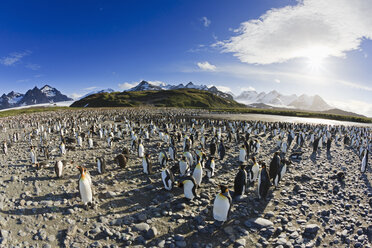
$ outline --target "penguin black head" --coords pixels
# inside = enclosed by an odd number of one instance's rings
[[[262,161],[260,161],[261,167],[264,169],[266,169],[266,163]]]
[[[240,165],[239,166],[241,170],[244,170],[246,166],[244,163],[240,163]]]
[[[255,156],[252,156],[252,159],[253,163],[256,163],[256,159]]]
[[[222,193],[227,193],[228,192],[228,188],[224,185],[219,185],[221,192]]]

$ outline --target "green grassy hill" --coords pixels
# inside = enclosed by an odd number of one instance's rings
[[[144,106],[167,107],[194,108],[229,108],[244,107],[246,105],[240,104],[233,100],[229,100],[215,95],[209,92],[195,89],[178,89],[176,90],[148,91],[118,92],[93,94],[73,103],[70,107],[131,107]]]

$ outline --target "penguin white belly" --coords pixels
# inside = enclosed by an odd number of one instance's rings
[[[143,158],[142,163],[143,169],[143,171],[145,174],[149,174],[148,173],[147,163],[145,158]]]
[[[184,183],[184,193],[185,197],[191,200],[195,197],[193,193],[192,189],[194,186],[194,184],[190,181],[188,181]]]
[[[97,166],[99,174],[103,173],[102,172],[102,167],[101,160],[97,160]]]
[[[186,174],[188,167],[188,166],[187,162],[180,161],[182,162],[179,163],[180,171],[181,176],[184,176]]]
[[[256,164],[252,166],[253,180],[254,181],[256,181],[258,177],[259,168],[257,164]]]
[[[202,181],[202,169],[196,168],[195,169],[193,173],[193,177],[194,177],[196,182],[199,187]]]
[[[60,177],[62,176],[63,168],[63,164],[60,160],[57,165],[57,176]]]
[[[219,194],[218,194],[215,199],[214,201],[213,208],[213,216],[215,220],[219,221],[223,221],[223,222],[227,220],[228,210],[229,212],[230,204],[228,198]]]
[[[281,171],[280,172],[280,178],[282,179],[285,173],[286,173],[286,169],[287,167],[285,163]]]
[[[171,185],[171,181],[169,178],[167,181],[167,171],[165,170],[163,170],[161,174],[163,183],[166,190],[170,190],[172,189]]]
[[[86,177],[85,179],[80,179],[79,182],[79,187],[81,198],[84,204],[86,204],[92,202],[93,195],[92,194],[91,183],[90,185],[89,179],[88,181]]]
[[[364,172],[366,171],[366,167],[367,159],[365,155],[362,160],[361,168],[361,172],[365,173]]]
[[[258,191],[259,199],[261,199],[260,191],[261,183],[261,174],[259,174],[258,179],[258,185],[257,189]]]
[[[144,155],[144,149],[143,145],[141,145],[139,146],[139,150],[138,154],[141,159]]]
[[[169,148],[168,152],[169,150],[169,155],[170,159],[174,160],[174,155],[173,150],[170,146]]]
[[[241,162],[245,162],[246,153],[245,150],[241,149],[240,151],[239,158],[240,163]]]

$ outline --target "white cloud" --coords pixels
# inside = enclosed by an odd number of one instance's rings
[[[201,70],[208,71],[214,71],[216,70],[216,66],[209,63],[210,62],[204,61],[206,62],[198,62],[197,65]]]
[[[24,57],[31,54],[31,52],[30,51],[27,51],[23,52],[16,52],[12,53],[7,56],[0,59],[0,63],[6,66],[10,66],[13,65],[19,61]]]
[[[32,70],[38,70],[42,67],[41,66],[37,64],[32,64],[30,63],[26,65],[26,68],[28,68]]]
[[[73,93],[70,95],[68,96],[74,100],[76,100],[82,97],[83,95],[84,94]]]
[[[214,46],[220,46],[223,52],[231,52],[243,62],[255,64],[267,64],[284,62],[291,59],[307,57],[326,57],[330,56],[341,57],[345,57],[346,52],[358,49],[363,39],[372,39],[372,1],[368,0],[299,0],[297,5],[274,9],[269,10],[258,19],[251,20],[241,23],[240,28],[235,30],[236,35],[225,41],[215,43]]]
[[[167,84],[161,81],[146,81],[149,83],[156,86],[164,86]],[[139,83],[138,81],[137,85]]]
[[[93,87],[84,88],[85,91],[91,91],[99,87],[95,86],[91,86]]]
[[[21,83],[30,81],[30,79],[21,79],[16,81],[17,83]]]
[[[278,83],[282,82],[278,79],[273,80],[277,83]]]
[[[121,84],[118,84],[118,87],[121,89],[126,90],[136,86],[138,83],[131,83],[125,82]]]
[[[202,17],[201,20],[203,23],[204,27],[208,27],[211,23],[211,21],[206,17]]]
[[[254,87],[250,86],[248,87],[241,87],[241,92],[246,91],[255,91],[256,89]]]

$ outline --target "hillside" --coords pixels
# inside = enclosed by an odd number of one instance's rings
[[[207,91],[195,89],[177,89],[175,90],[161,90],[153,91],[155,90],[143,91],[129,91],[109,93],[101,93],[88,96],[73,103],[70,107],[132,107],[141,106],[170,107],[202,108],[227,108],[244,107],[245,105],[237,103],[236,101],[223,98]]]

